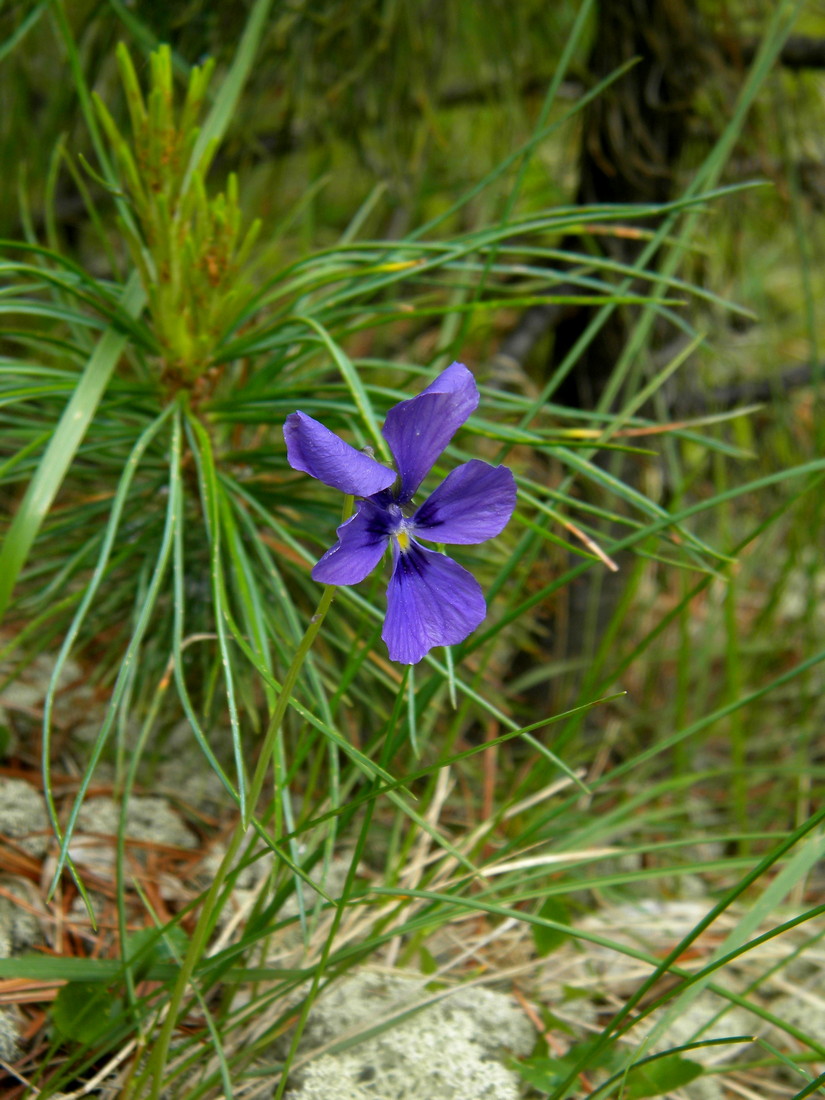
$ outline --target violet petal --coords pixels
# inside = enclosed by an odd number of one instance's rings
[[[386,548],[389,538],[389,524],[386,510],[368,500],[359,501],[356,513],[337,529],[338,542],[325,553],[312,569],[312,579],[325,584],[342,585],[356,584],[363,580],[378,564]]]
[[[287,459],[292,468],[306,473],[332,488],[357,496],[370,496],[392,485],[396,476],[394,472],[371,457],[350,446],[315,419],[299,411],[290,414],[286,419],[283,430],[287,446]]]
[[[464,365],[456,362],[447,368],[418,396],[398,404],[389,410],[382,430],[395,459],[402,480],[398,497],[402,503],[410,500],[423,480],[453,436],[479,404],[479,396],[473,375]]]
[[[491,465],[481,460],[474,459],[453,470],[414,514],[413,522],[416,535],[422,538],[450,544],[470,544],[482,542],[499,534],[510,520],[516,503],[516,488],[514,476],[507,467]]]
[[[387,593],[388,606],[382,636],[388,647],[390,659],[405,664],[417,664],[433,646],[456,644],[464,640],[486,617],[486,606],[481,587],[472,575],[451,559],[412,542],[407,550],[401,553],[394,545],[394,567]]]

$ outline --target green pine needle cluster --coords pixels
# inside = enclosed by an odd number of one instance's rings
[[[199,398],[215,383],[210,370],[219,341],[253,294],[246,266],[262,224],[257,219],[242,236],[237,179],[230,174],[225,192],[209,197],[205,179],[218,144],[213,140],[199,149],[200,119],[214,65],[192,68],[184,102],[176,119],[171,51],[165,46],[150,56],[150,87],[145,100],[128,50],[120,43],[117,56],[131,122],[131,141],[125,140],[100,96],[94,95],[94,104],[124,180],[124,190],[139,230],[134,232],[129,218],[120,218],[119,228],[146,293],[153,329],[160,347],[163,383],[169,391],[197,385]]]

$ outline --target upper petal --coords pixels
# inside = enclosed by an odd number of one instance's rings
[[[471,544],[481,542],[498,535],[510,520],[516,503],[516,485],[512,472],[505,466],[493,466],[481,460],[473,459],[452,471],[415,513],[413,522],[416,535],[439,542],[457,544]]]
[[[356,513],[337,529],[338,542],[324,554],[312,569],[312,578],[322,583],[337,585],[347,585],[359,583],[375,568],[385,551],[389,537],[389,516],[385,510],[371,501],[364,500],[359,502]]]
[[[327,485],[348,494],[359,496],[370,496],[392,485],[396,476],[394,472],[372,458],[350,446],[315,419],[298,410],[287,417],[283,428],[287,449],[288,462],[295,469],[306,473]]]
[[[447,368],[418,396],[398,404],[389,410],[382,430],[396,462],[402,480],[398,500],[409,501],[450,440],[478,405],[479,397],[473,374],[462,364],[456,362]]]
[[[480,585],[471,574],[451,559],[413,543],[403,553],[394,548],[394,568],[387,592],[388,606],[382,636],[388,647],[390,659],[407,664],[417,664],[434,646],[456,644],[463,641],[486,617],[486,605]]]

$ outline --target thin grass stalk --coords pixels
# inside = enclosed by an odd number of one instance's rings
[[[202,505],[210,554],[210,566],[214,615],[226,701],[229,714],[240,812],[243,820],[247,819],[248,812],[246,774],[235,687],[226,629],[226,596],[222,557],[221,536],[222,532],[220,491],[212,445],[209,435],[196,417],[190,414],[185,420],[198,473]]]
[[[126,858],[127,816],[130,795],[134,788],[142,755],[172,680],[171,667],[167,665],[152,695],[151,700],[134,745],[122,788],[115,853],[115,892],[117,911],[118,929],[122,956],[125,961],[125,947],[128,937],[128,919],[126,907],[126,893],[127,885],[125,872]],[[132,1013],[139,1043],[142,1039],[143,1026],[138,1009],[138,1002],[132,966],[124,966],[124,973],[127,1002]]]
[[[203,902],[200,915],[174,986],[170,994],[168,1013],[159,1033],[145,1071],[138,1081],[139,1089],[147,1074],[152,1077],[151,1100],[158,1100],[163,1084],[163,1073],[173,1032],[185,993],[191,981],[196,964],[204,954],[215,916],[216,903],[250,823],[242,817],[235,828],[224,856]],[[316,611],[312,617],[285,677],[261,747],[258,763],[250,785],[248,805],[253,812],[259,801],[272,759],[277,738],[305,659],[316,637],[335,594],[335,587],[326,586]]]
[[[83,594],[80,604],[66,635],[55,663],[44,703],[42,734],[43,787],[50,819],[61,844],[61,851],[49,891],[53,893],[64,867],[67,863],[87,905],[89,901],[78,875],[68,855],[68,847],[83,795],[91,780],[92,773],[102,751],[117,705],[113,696],[107,717],[93,747],[87,770],[64,833],[60,825],[52,787],[50,766],[51,720],[54,701],[60,675],[105,573],[133,478],[147,449],[172,412],[171,407],[145,430],[138,440],[127,462],[113,502],[110,518],[95,570]],[[165,538],[157,560],[154,591],[145,604],[133,640],[125,656],[118,682],[121,691],[125,690],[131,666],[154,604],[166,563],[166,541],[174,525],[174,517],[167,511]]]
[[[631,1062],[610,1076],[588,1094],[588,1100],[597,1100],[601,1097],[605,1097],[615,1089],[626,1084],[628,1074],[631,1070],[642,1068],[648,1065],[654,1064],[661,1059],[684,1054],[695,1050],[740,1044],[749,1044],[753,1042],[753,1035],[738,1035],[719,1039],[710,1039],[681,1044]]]
[[[365,852],[377,796],[376,791],[366,804],[365,815],[357,840],[341,895],[334,907],[333,918],[317,964],[314,968],[310,989],[302,1000],[301,1006],[273,1100],[281,1100],[288,1083],[288,1076],[313,1005],[318,995],[321,981],[334,946],[344,913],[354,889],[357,870]],[[386,767],[389,762],[387,753],[381,763]]]
[[[687,519],[751,491],[757,491],[798,476],[806,477],[820,473],[825,467],[825,459],[802,464],[788,470],[778,471],[741,486],[734,487],[708,500],[698,502],[650,524],[640,532],[636,532],[610,544],[610,552],[613,556],[625,549],[630,549],[646,538],[664,531],[671,526],[680,525]],[[515,620],[554,592],[570,583],[591,567],[588,561],[572,568],[504,614],[495,628],[478,632],[471,641],[464,643],[465,652],[472,651],[489,641],[502,626]]]
[[[602,1032],[589,1054],[572,1069],[550,1100],[561,1100],[581,1072],[587,1069],[587,1062],[636,1023],[633,1011],[662,977],[670,972],[674,963],[716,919],[765,874],[802,839],[825,822],[825,807],[778,844],[713,907],[706,915],[665,957],[652,973],[630,997]],[[783,931],[810,918],[807,913],[779,927]],[[745,952],[764,938],[760,937],[753,944],[737,949],[727,960]],[[718,960],[699,972],[703,975],[719,968]],[[692,984],[693,974],[685,980],[684,988]],[[776,928],[765,934],[769,938],[779,933]],[[643,1011],[646,1016],[653,1008],[648,1004]],[[819,906],[815,913],[825,912],[825,906]],[[670,992],[665,996],[670,1000]],[[825,1047],[821,1052],[825,1057]]]
[[[544,98],[535,129],[542,132],[546,127],[549,114],[565,76],[590,22],[593,0],[585,0],[579,6],[573,26],[567,37],[553,76]],[[521,193],[529,166],[537,148],[536,143],[529,143],[519,164],[515,179],[507,197],[499,222],[502,227],[508,225]],[[487,257],[470,305],[476,305],[484,292],[489,274],[498,257],[495,245]],[[468,336],[469,313],[457,335],[457,344],[463,344]]]

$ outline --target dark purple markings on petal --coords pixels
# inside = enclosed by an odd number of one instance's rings
[[[401,477],[401,485],[398,498],[402,503],[410,500],[423,480],[453,436],[478,405],[479,396],[473,375],[463,364],[455,363],[447,368],[418,396],[398,404],[389,410],[382,431],[390,447]]]
[[[412,520],[415,535],[425,539],[451,544],[472,544],[482,542],[499,534],[510,520],[516,504],[516,488],[514,476],[507,467],[491,465],[475,458],[452,471],[415,513]]]
[[[359,501],[356,513],[337,529],[338,542],[325,553],[312,569],[312,579],[325,584],[342,585],[356,584],[363,580],[378,564],[387,546],[391,524],[390,517],[386,510],[370,501]]]
[[[286,419],[283,430],[287,446],[287,459],[292,468],[306,473],[332,488],[357,496],[370,496],[392,485],[396,476],[393,471],[346,443],[315,419],[299,411],[290,414]]]
[[[388,608],[382,634],[392,660],[407,664],[416,664],[435,646],[456,644],[464,640],[486,617],[486,606],[481,587],[472,575],[450,558],[411,543],[410,548],[403,553],[394,548],[394,568],[387,592]]]

